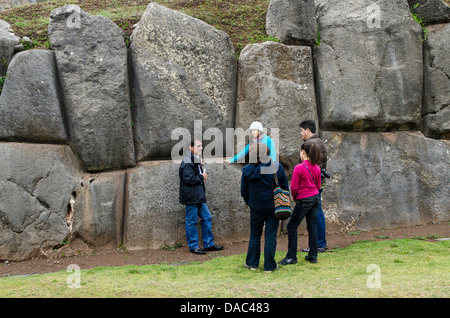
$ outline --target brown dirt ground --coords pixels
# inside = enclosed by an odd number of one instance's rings
[[[209,252],[205,255],[198,255],[190,253],[186,247],[184,246],[173,251],[167,250],[151,250],[125,251],[121,250],[99,253],[93,253],[68,257],[50,258],[34,258],[29,260],[17,262],[15,261],[4,261],[0,262],[0,277],[39,274],[66,270],[70,264],[77,264],[82,269],[90,269],[98,267],[109,267],[129,265],[142,265],[166,263],[169,264],[175,264],[209,260],[213,258],[245,253],[247,252],[248,242],[240,242],[236,243],[225,244],[225,250],[218,252]],[[368,240],[376,241],[386,239],[421,237],[431,241],[436,237],[445,238],[450,238],[450,223],[446,222],[438,224],[432,224],[410,227],[359,232],[341,233],[327,233],[327,239],[329,252],[337,248],[342,248],[352,244],[357,241]],[[277,251],[287,251],[287,236],[282,234],[278,238]],[[306,234],[299,234],[299,249],[306,247],[308,238]]]

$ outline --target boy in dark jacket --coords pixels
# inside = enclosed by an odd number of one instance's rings
[[[215,245],[214,240],[214,236],[211,229],[211,214],[206,204],[205,185],[204,181],[209,177],[204,171],[201,164],[202,146],[202,141],[192,138],[190,146],[190,154],[184,157],[179,169],[180,187],[179,202],[186,206],[186,215],[185,224],[186,236],[189,249],[192,253],[199,254],[206,254],[206,251],[216,251],[221,250],[225,247]],[[199,239],[196,225],[198,217],[201,217],[201,222],[203,245],[203,250],[199,246]]]

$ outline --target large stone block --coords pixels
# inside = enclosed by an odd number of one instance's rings
[[[132,110],[135,136],[136,160],[170,159],[172,147],[179,141],[171,141],[172,131],[177,128],[187,128],[193,135],[194,120],[202,120],[203,130],[213,127],[218,128],[225,134],[225,128],[233,128],[234,118],[236,78],[236,54],[228,35],[199,20],[150,2],[131,37],[130,56],[133,105]]]
[[[424,134],[429,137],[450,139],[450,44],[450,24],[438,24],[427,27],[429,36],[425,42],[424,57],[424,100],[422,113],[423,117]]]
[[[374,2],[370,0],[320,1],[318,8],[318,18],[321,40],[320,45],[314,48],[315,72],[318,94],[320,122],[323,130],[387,131],[396,130],[419,130],[421,125],[421,113],[423,78],[422,43],[422,29],[413,19],[407,2],[402,0]]]
[[[76,191],[82,176],[82,168],[69,146],[16,143],[0,143],[0,259],[21,260],[35,256],[49,255],[54,247],[62,244],[68,237],[70,233],[70,224],[68,214],[71,198]]]
[[[295,44],[308,45],[312,46],[317,41],[317,25],[315,11],[315,5],[314,0],[271,0],[268,9],[266,20],[266,30],[267,34],[278,39],[283,43],[288,44]]]
[[[125,170],[120,171],[106,172],[98,174],[85,176],[81,182],[76,195],[73,201],[73,225],[72,236],[80,238],[91,248],[95,250],[114,250],[122,243],[125,185]]]
[[[126,213],[124,223],[124,243],[127,249],[157,249],[169,245],[173,245],[179,242],[187,246],[185,234],[185,206],[179,203],[179,182],[178,171],[180,163],[171,161],[140,162],[137,167],[127,170],[127,186]],[[217,243],[232,242],[248,239],[249,231],[249,211],[240,195],[240,187],[241,169],[233,165],[228,165],[221,163],[206,163],[205,167],[209,176],[206,185],[207,204],[212,214],[212,229]]]
[[[0,76],[6,75],[8,65],[14,55],[15,47],[19,44],[20,38],[15,36],[11,28],[10,24],[3,20],[0,20]]]
[[[326,144],[328,155],[328,170],[332,175],[323,192],[323,206],[326,218],[330,225],[346,229],[353,228],[361,230],[367,230],[410,226],[449,220],[450,216],[450,204],[448,199],[450,195],[450,165],[449,161],[450,143],[427,138],[418,132],[366,133],[338,132],[323,132],[322,137]]]
[[[67,138],[60,107],[57,78],[53,52],[49,50],[30,50],[16,54],[10,64],[8,70],[8,74],[0,98],[0,139],[12,141],[22,141],[56,143],[67,143]]]
[[[261,121],[270,136],[274,128],[278,129],[279,137],[275,146],[278,148],[279,161],[291,170],[298,163],[300,147],[303,142],[300,136],[299,122],[310,118],[318,124],[317,108],[315,96],[311,48],[300,46],[289,46],[274,42],[263,42],[265,43],[247,45],[241,52],[239,60],[238,95],[235,126],[247,130],[253,121]]]
[[[85,170],[92,171],[133,166],[135,162],[128,83],[127,50],[123,34],[119,27],[113,21],[101,16],[90,16],[77,6],[71,5],[55,9],[51,12],[48,30],[52,50],[54,50],[63,94],[63,101],[65,113],[67,117],[67,126],[70,141],[83,163]]]

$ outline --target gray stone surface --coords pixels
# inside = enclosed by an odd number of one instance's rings
[[[364,133],[347,132],[323,132],[322,137],[326,144],[328,153],[328,171],[332,174],[322,194],[323,199],[322,203],[327,221],[330,225],[342,229],[368,230],[385,228],[404,227],[448,220],[450,216],[450,204],[448,198],[450,194],[450,164],[448,160],[450,149],[450,142],[427,138],[418,132]]]
[[[16,54],[10,64],[7,77],[0,98],[0,140],[15,140],[35,142],[60,143],[67,143],[67,138],[60,107],[60,102],[58,93],[57,76],[54,59],[54,53],[49,50],[30,50]]]
[[[68,131],[70,141],[83,163],[85,169],[89,171],[97,171],[106,169],[127,167],[135,164],[128,83],[127,50],[123,34],[119,27],[112,21],[102,16],[90,16],[75,5],[69,5],[55,9],[51,12],[48,30],[52,50],[54,50],[63,94],[64,111],[67,117]]]
[[[131,250],[151,248],[157,249],[167,245],[172,246],[178,243],[182,243],[183,247],[187,247],[184,224],[185,220],[185,206],[179,203],[179,180],[178,175],[179,163],[170,161],[139,162],[138,166],[127,171],[127,204],[124,225],[124,243],[127,249]],[[238,166],[219,163],[210,163],[206,162],[205,167],[209,176],[206,185],[207,204],[212,214],[212,228],[216,243],[234,242],[248,239],[249,231],[249,211],[240,195],[240,186],[241,170]]]
[[[274,42],[263,42],[265,43],[247,45],[241,52],[239,61],[238,94],[235,126],[247,130],[253,121],[260,121],[266,129],[269,136],[274,137],[271,133],[273,128],[278,128],[278,143],[274,146],[278,148],[279,161],[288,168],[289,173],[298,162],[300,146],[303,142],[300,136],[299,122],[310,118],[318,124],[317,108],[314,90],[314,83],[311,48],[303,46],[289,46]],[[273,142],[277,142],[275,137]]]
[[[11,28],[10,24],[3,20],[0,20],[0,76],[5,75],[7,71],[7,67],[12,58],[14,54],[15,48],[19,43],[20,37],[15,36]]]
[[[206,183],[206,195],[208,202],[208,207],[213,215],[213,232],[215,236],[215,242],[219,244],[223,243],[244,241],[249,239],[250,231],[250,211],[241,196],[240,190],[242,171],[240,166],[205,161],[205,167],[208,174],[208,179]]]
[[[126,171],[122,170],[97,174],[86,175],[82,180],[73,205],[73,236],[81,239],[91,248],[97,251],[104,250],[115,250],[122,242],[125,184],[125,179]]]
[[[9,9],[20,6],[30,4],[34,4],[42,2],[48,1],[50,0],[0,0],[0,11],[8,10]]]
[[[315,77],[317,85],[322,130],[351,130],[362,131],[419,130],[421,123],[421,113],[423,78],[422,43],[422,29],[412,18],[408,4],[404,0],[385,1],[378,3],[368,0],[347,0],[343,1],[321,1],[318,5],[318,19],[321,38],[320,46],[313,48],[316,68]]]
[[[437,24],[426,27],[429,31],[424,50],[424,99],[422,112],[423,118],[424,134],[429,137],[450,139],[450,44],[450,24]]]
[[[296,44],[309,45],[311,46],[316,43],[317,37],[317,24],[315,12],[315,5],[314,0],[271,0],[268,9],[266,17],[266,30],[267,34],[278,39],[283,43],[288,44]]]
[[[67,216],[69,203],[73,193],[77,191],[82,172],[81,166],[68,145],[41,145],[21,143],[0,143],[0,259],[6,260],[21,260],[36,256],[48,255],[55,246],[59,246],[69,237],[70,229]]]
[[[236,55],[228,35],[199,20],[151,2],[147,7],[139,23],[131,37],[130,57],[131,63],[131,76],[133,96],[133,117],[135,137],[136,160],[163,159],[170,158],[172,148],[178,141],[171,141],[171,132],[177,128],[186,128],[193,134],[194,120],[202,120],[203,130],[212,127],[219,128],[225,135],[225,128],[233,128],[235,101],[236,73]]]

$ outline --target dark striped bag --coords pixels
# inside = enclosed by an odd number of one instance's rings
[[[274,195],[275,217],[280,220],[284,220],[290,217],[292,213],[290,194],[289,190],[285,190],[280,187],[278,180],[277,174],[275,170],[275,165],[273,165],[274,169],[274,178],[277,185],[273,191]]]

